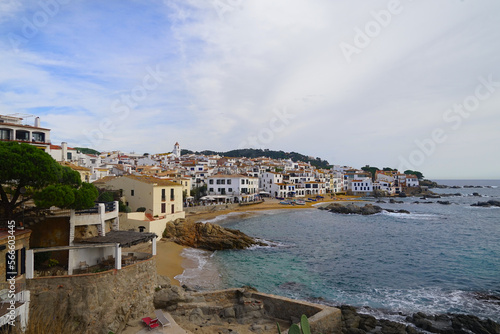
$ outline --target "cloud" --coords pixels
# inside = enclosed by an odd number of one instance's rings
[[[133,1],[86,2],[75,0],[62,5],[32,36],[23,35],[23,27],[41,8],[39,2],[4,2],[2,6],[0,46],[6,51],[0,54],[0,105],[3,113],[27,112],[39,115],[52,129],[53,139],[99,148],[155,152],[168,150],[178,140],[184,148],[223,150],[233,149],[255,137],[261,147],[301,152],[357,167],[367,164],[396,165],[400,156],[407,156],[415,148],[415,141],[424,138],[435,128],[445,126],[442,113],[474,92],[479,77],[491,75],[500,80],[496,65],[500,32],[498,21],[494,16],[500,5],[492,0],[480,3],[453,1],[437,6],[431,1],[400,1],[401,13],[391,15],[390,21],[348,62],[340,46],[342,42],[355,45],[356,33],[363,31],[388,9],[389,1],[378,0],[363,4],[322,0],[229,1],[167,0],[163,2]],[[479,145],[485,135],[490,141],[496,137],[488,131],[500,122],[496,108],[497,99],[492,97],[463,123],[471,124],[469,140],[463,144],[462,151],[490,159],[488,150]],[[451,132],[449,141],[439,147],[439,154],[429,155],[419,168],[439,174],[439,168],[450,168],[456,135]],[[149,68],[161,68],[163,80],[143,98],[139,95]],[[270,123],[283,108],[297,116],[277,132]],[[12,33],[25,39],[16,48],[12,48]],[[101,142],[89,139],[89,131],[102,138]],[[484,175],[499,175],[484,167]],[[109,119],[113,130],[108,132],[106,124]]]

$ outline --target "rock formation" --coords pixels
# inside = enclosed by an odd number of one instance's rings
[[[500,201],[492,200],[485,202],[479,202],[475,204],[470,205],[472,206],[481,207],[489,207],[493,206],[500,207]]]
[[[238,230],[224,228],[218,225],[209,223],[195,223],[187,222],[183,219],[177,219],[176,221],[167,223],[162,237],[181,245],[195,248],[199,248],[211,251],[229,249],[244,249],[256,245],[268,245],[257,241]]]
[[[469,333],[496,334],[500,333],[500,325],[489,319],[483,320],[473,315],[453,314],[428,315],[419,312],[410,316],[406,317],[406,323],[401,323],[382,319],[378,319],[370,315],[362,314],[357,312],[356,308],[344,305],[340,307],[342,314],[342,333],[347,334],[381,333],[400,334],[429,333],[447,334],[458,333],[464,334]]]
[[[327,210],[334,213],[349,214],[371,215],[385,211],[395,213],[404,213],[409,214],[410,212],[406,210],[399,210],[385,209],[375,205],[367,204],[363,207],[358,206],[352,203],[349,203],[345,205],[338,203],[333,203],[326,206],[318,208],[322,210]]]

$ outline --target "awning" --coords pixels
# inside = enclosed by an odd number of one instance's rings
[[[129,247],[133,245],[148,242],[157,237],[156,233],[147,233],[131,231],[110,231],[104,236],[98,236],[90,238],[84,239],[75,240],[75,243],[84,244],[120,244],[120,247]]]

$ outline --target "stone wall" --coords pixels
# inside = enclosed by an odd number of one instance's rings
[[[201,206],[189,207],[185,207],[184,210],[186,214],[195,213],[199,213],[214,212],[226,210],[232,210],[239,207],[239,204],[235,203],[237,204],[227,204],[213,205]]]
[[[200,306],[199,300],[202,297],[205,303],[217,305],[217,307],[221,307],[227,312],[231,305],[236,305],[233,313],[243,318],[245,316],[242,311],[246,310],[248,306],[248,310],[255,311],[253,304],[262,305],[266,317],[291,321],[295,323],[299,323],[301,315],[305,315],[308,317],[312,333],[341,333],[342,323],[342,314],[340,309],[326,306],[269,294],[261,293],[256,291],[240,289],[228,289],[208,292],[194,293],[192,296],[196,302],[195,305]],[[247,300],[249,305],[239,306],[237,305],[243,301]],[[190,308],[187,303],[182,306]],[[289,333],[286,330],[284,334]],[[253,316],[250,312],[248,315]],[[241,299],[242,295],[245,298]]]
[[[157,286],[156,263],[155,257],[126,267],[120,270],[111,270],[102,273],[52,277],[42,277],[27,280],[27,289],[31,291],[31,305],[30,312],[42,316],[49,317],[54,311],[77,323],[79,333],[100,333],[107,334],[111,331],[116,332],[126,324],[129,319],[137,318],[154,311],[153,300],[155,290]]]

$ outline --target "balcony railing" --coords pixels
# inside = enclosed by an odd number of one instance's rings
[[[98,203],[92,208],[80,210],[75,210],[75,214],[96,214],[100,211],[98,211],[99,207],[99,203]],[[110,212],[115,211],[116,207],[115,202],[107,202],[103,203],[105,206],[105,212]]]

